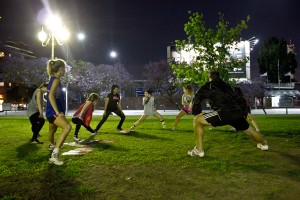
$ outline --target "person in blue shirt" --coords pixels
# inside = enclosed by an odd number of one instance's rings
[[[60,149],[71,130],[71,125],[66,118],[65,113],[65,107],[66,103],[62,89],[62,85],[59,79],[65,75],[66,62],[61,59],[56,59],[48,61],[47,66],[47,71],[50,78],[47,89],[47,97],[46,116],[49,122],[49,139],[50,141],[49,150],[53,149],[53,151],[50,158],[49,157],[49,162],[58,165],[63,165],[63,161],[60,160],[58,156]],[[54,134],[56,133],[58,126],[62,129],[61,133],[58,137],[56,143],[54,141]]]

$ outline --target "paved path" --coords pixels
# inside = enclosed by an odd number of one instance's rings
[[[300,114],[300,108],[287,108],[289,109],[281,108],[278,108],[274,109],[266,109],[267,114]],[[0,117],[3,116],[19,116],[26,115],[26,111],[8,111],[6,112],[0,112]],[[124,110],[125,115],[129,115],[127,116],[133,115],[137,115],[139,116],[143,114],[143,110]],[[179,111],[177,110],[158,110],[158,112],[162,115],[177,115]],[[262,109],[254,109],[250,112],[253,114],[264,114],[264,113]],[[96,115],[101,115],[103,114],[103,110],[95,110],[93,114]],[[76,110],[71,110],[68,112],[68,116],[72,116],[75,111]]]

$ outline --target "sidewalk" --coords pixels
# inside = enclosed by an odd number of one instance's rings
[[[267,114],[300,114],[300,108],[287,108],[289,109],[281,108],[278,108],[274,109],[265,109]],[[22,116],[22,115],[26,116],[26,110],[21,110],[23,111],[10,111],[0,112],[0,117],[3,116]],[[143,114],[143,110],[123,110],[125,114],[126,115],[131,116],[135,115],[139,116]],[[177,110],[158,110],[158,112],[162,115],[177,115],[179,111]],[[263,110],[261,109],[252,109],[251,113],[254,114],[264,114]],[[94,115],[101,115],[103,114],[103,110],[95,110],[93,114]],[[67,114],[67,116],[72,116],[75,111],[76,110],[69,110]]]

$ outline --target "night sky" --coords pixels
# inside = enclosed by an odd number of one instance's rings
[[[300,38],[300,4],[298,0],[176,0],[66,0],[51,0],[47,1],[35,0],[0,0],[0,41],[6,41],[10,36],[15,41],[20,41],[30,45],[31,50],[39,57],[50,57],[50,47],[42,47],[37,38],[37,33],[41,30],[43,13],[48,10],[59,14],[72,35],[83,31],[87,38],[83,41],[79,41],[72,37],[68,43],[70,58],[87,60],[96,64],[112,64],[116,61],[108,55],[111,50],[118,52],[117,61],[124,64],[131,74],[135,75],[135,78],[142,78],[140,70],[151,61],[156,61],[167,57],[166,48],[177,39],[187,39],[183,28],[188,19],[188,11],[203,13],[205,21],[208,27],[215,27],[219,17],[218,13],[223,13],[226,21],[233,25],[250,15],[249,28],[242,33],[242,39],[248,39],[254,36],[260,40],[251,53],[251,63],[253,67],[253,76],[258,76],[257,57],[259,46],[266,40],[273,36],[287,41],[292,40],[296,47],[296,53],[299,52]],[[66,46],[56,47],[55,56],[66,59]],[[299,53],[296,57],[300,64]],[[296,77],[300,73],[297,68]]]

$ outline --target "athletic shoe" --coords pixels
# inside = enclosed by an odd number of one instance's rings
[[[74,135],[74,139],[75,141],[79,141],[80,140],[78,136],[76,135]]]
[[[196,145],[193,150],[188,151],[188,155],[193,156],[205,157],[204,156],[204,151],[199,152],[196,147]]]
[[[30,140],[31,142],[31,144],[43,144],[43,142],[40,142],[40,141],[36,139],[37,140],[32,140],[34,141]]]
[[[175,131],[176,129],[176,127],[172,127],[172,130]]]
[[[269,147],[267,144],[263,145],[260,143],[258,143],[257,146],[257,148],[261,149],[263,151],[267,151]]]
[[[63,165],[64,164],[63,161],[62,161],[58,158],[58,154],[56,153],[52,153],[51,158],[49,158],[49,163],[52,163],[56,165]]]
[[[95,132],[92,133],[93,136],[98,135],[101,133]]]
[[[48,147],[48,150],[51,151],[55,148],[55,144],[51,144],[51,142]]]
[[[163,129],[166,129],[168,127],[165,125],[163,125]]]

